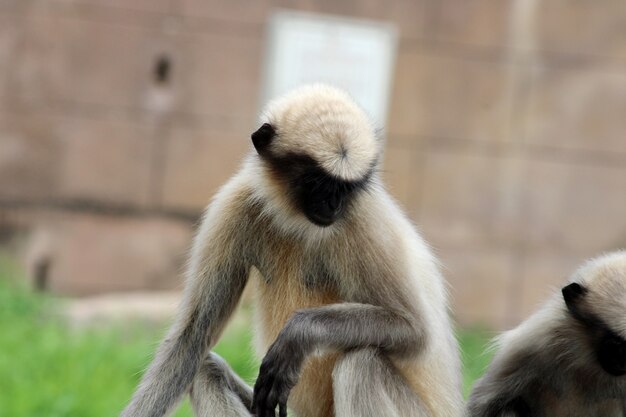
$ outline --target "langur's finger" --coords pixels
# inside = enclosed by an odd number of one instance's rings
[[[255,384],[253,395],[254,400],[256,403],[256,399],[262,399],[263,402],[270,388],[272,387],[274,378],[271,374],[268,374],[261,372]]]
[[[278,385],[280,384],[274,384],[272,388],[268,393],[266,401],[268,408],[275,409],[278,403]]]
[[[273,408],[267,403],[266,402],[265,409],[265,413],[264,417],[276,417],[275,412],[275,408]]]
[[[278,399],[279,413],[279,417],[286,417],[287,415],[287,402],[290,391],[289,389],[283,389],[280,394]]]

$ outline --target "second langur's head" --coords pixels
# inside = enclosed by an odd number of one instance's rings
[[[265,181],[263,187],[271,204],[289,216],[298,217],[319,227],[328,227],[346,215],[356,198],[368,187],[376,168],[380,152],[380,144],[369,121],[362,109],[358,107],[348,95],[340,90],[322,85],[313,85],[299,88],[270,103],[263,113],[260,128],[251,135],[263,171],[261,175]]]
[[[617,251],[591,260],[577,270],[569,284],[562,289],[563,298],[570,314],[584,328],[587,335],[585,339],[588,343],[596,358],[599,365],[609,374],[615,376],[621,376],[626,375],[626,251]]]

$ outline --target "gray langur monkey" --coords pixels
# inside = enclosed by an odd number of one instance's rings
[[[184,297],[178,317],[122,417],[159,417],[171,411],[187,391],[197,415],[218,417],[265,416],[286,416],[288,406],[298,417],[458,417],[463,411],[458,347],[449,317],[446,287],[434,255],[381,184],[377,170],[383,147],[363,111],[344,93],[327,85],[304,86],[270,103],[261,116],[261,127],[251,135],[254,146],[240,170],[216,195],[206,211],[193,246]],[[215,345],[248,282],[256,287],[256,345],[263,359],[253,393],[211,349]]]
[[[496,353],[484,377],[477,382],[470,397],[467,417],[626,417],[626,251],[619,251],[593,259],[576,271],[567,285],[537,312],[515,329],[504,333],[495,341]]]

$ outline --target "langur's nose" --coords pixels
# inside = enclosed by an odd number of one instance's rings
[[[334,215],[336,215],[340,210],[341,206],[341,202],[339,198],[328,198],[330,199],[326,200],[326,204],[328,211]]]

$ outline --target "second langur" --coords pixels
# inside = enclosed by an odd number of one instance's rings
[[[467,417],[626,417],[626,250],[599,257],[588,262],[575,273],[568,284],[536,313],[516,328],[503,334],[497,341],[495,356],[484,377],[477,382],[469,401]]]
[[[418,417],[458,417],[462,412],[458,348],[449,318],[446,289],[434,255],[383,187],[378,174],[382,146],[365,114],[344,92],[320,85],[301,88],[269,104],[262,115],[261,126],[252,136],[253,148],[240,171],[221,189],[208,207],[194,242],[184,298],[178,317],[122,416],[129,417],[159,417],[171,411],[187,391],[197,415],[222,417],[259,416],[286,416],[287,405],[300,417],[354,417],[377,416]],[[257,346],[263,360],[253,393],[210,348],[215,344],[249,280],[256,286],[257,305],[256,320]]]

